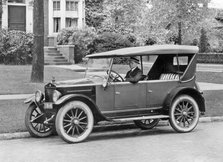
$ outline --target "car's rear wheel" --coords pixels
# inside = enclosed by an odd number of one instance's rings
[[[160,119],[146,119],[142,120],[136,120],[134,121],[135,125],[144,130],[148,129],[152,129],[154,127],[159,123]]]
[[[84,103],[80,101],[71,101],[62,107],[59,111],[56,117],[56,129],[59,136],[65,141],[69,143],[75,143],[80,142],[86,139],[90,134],[93,128],[94,122],[94,120],[92,112],[90,108]]]
[[[27,110],[25,116],[25,124],[27,129],[31,136],[36,137],[47,137],[51,135],[55,129],[53,125],[49,125],[46,121],[50,118],[52,114],[46,114],[42,113],[40,109],[34,104],[31,104]]]
[[[199,118],[199,108],[197,102],[191,97],[187,95],[180,95],[182,96],[178,96],[173,102],[170,111],[170,118],[169,120],[172,127],[175,131],[183,133],[189,132],[193,130],[196,126],[198,124]]]

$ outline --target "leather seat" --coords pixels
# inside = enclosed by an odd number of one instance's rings
[[[160,80],[179,80],[179,74],[169,73],[162,73],[160,76]]]

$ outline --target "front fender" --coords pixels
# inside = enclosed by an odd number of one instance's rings
[[[70,94],[68,95],[63,96],[57,100],[54,104],[54,105],[58,107],[58,106],[60,107],[70,101],[75,100],[79,100],[83,102],[88,105],[90,109],[91,109],[94,116],[97,121],[104,120],[109,120],[103,115],[102,114],[96,104],[92,99],[87,96],[79,94]]]
[[[31,96],[24,101],[25,104],[31,104],[29,105],[33,104],[37,106],[38,108],[39,106],[39,110],[40,108],[41,112],[45,112],[43,102],[41,103],[37,103],[35,100],[35,95],[33,95]]]
[[[27,98],[24,102],[26,104],[35,102],[35,95],[33,93],[33,95]]]
[[[205,104],[204,97],[203,97],[201,92],[197,91],[196,89],[184,87],[179,87],[177,88],[172,90],[167,96],[163,104],[163,106],[166,110],[170,110],[168,109],[170,108],[172,103],[177,96],[184,94],[188,95],[194,98],[197,103],[199,107],[199,109],[203,114],[205,111]]]
[[[74,94],[68,94],[70,95],[65,95],[58,99],[54,104],[55,105],[60,105],[73,98],[83,97],[84,98],[89,100],[93,102],[93,100],[88,97],[84,95]]]

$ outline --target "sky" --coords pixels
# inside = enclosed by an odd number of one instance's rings
[[[210,8],[218,8],[223,9],[223,0],[211,0],[210,4],[209,5]]]

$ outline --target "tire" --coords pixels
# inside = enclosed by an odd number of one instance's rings
[[[54,126],[51,126],[44,123],[44,122],[47,118],[47,114],[43,114],[40,110],[35,104],[31,104],[28,108],[25,115],[25,124],[28,131],[32,137],[41,137],[39,138],[47,137],[51,135],[52,135],[53,131],[55,130]],[[40,119],[40,118],[42,119],[38,121],[34,119]],[[48,115],[50,119],[50,114]]]
[[[72,101],[70,102],[69,102],[60,109],[56,117],[56,130],[58,134],[62,139],[68,143],[76,143],[84,141],[90,134],[92,131],[94,124],[94,118],[91,109],[84,103],[80,101]]]
[[[180,95],[182,96],[178,96],[173,102],[169,113],[170,117],[169,122],[170,120],[170,124],[174,130],[178,132],[183,133],[191,132],[197,125],[199,121],[199,108],[197,102],[191,97],[187,95]]]
[[[144,120],[136,120],[134,121],[135,125],[143,130],[152,129],[153,128],[159,123],[160,119],[146,119]]]

